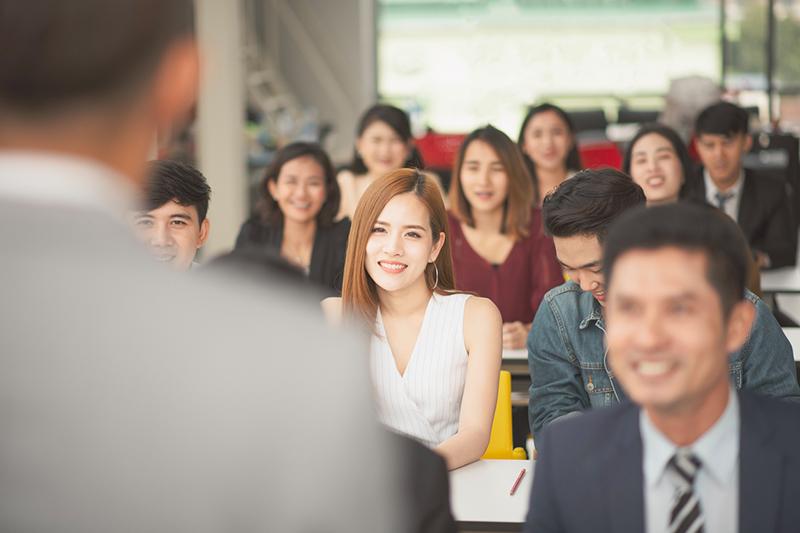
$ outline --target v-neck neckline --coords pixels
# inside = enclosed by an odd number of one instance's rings
[[[400,371],[397,360],[390,344],[379,306],[378,308],[378,318],[380,326],[380,331],[384,338],[387,350],[392,360],[394,372],[402,381],[408,373],[414,360],[416,359],[415,355],[419,346],[420,340],[424,333],[434,298],[437,296],[434,291],[426,304],[425,312],[412,349],[404,371]]]
[[[500,269],[507,263],[515,251],[520,239],[516,239],[512,242],[512,246],[502,262],[498,263],[493,263],[489,261],[478,252],[469,240],[463,226],[459,222],[459,229],[464,242],[473,255],[487,265],[493,268]]]

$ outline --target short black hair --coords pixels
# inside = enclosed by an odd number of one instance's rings
[[[689,178],[692,167],[691,159],[687,147],[675,130],[663,124],[658,123],[644,124],[629,143],[626,150],[622,169],[626,174],[630,174],[630,169],[632,161],[632,155],[633,149],[637,141],[643,137],[650,134],[655,134],[659,135],[668,141],[672,146],[678,158],[683,174],[684,183]]]
[[[361,136],[370,125],[376,122],[382,122],[389,126],[405,143],[411,141],[413,137],[411,129],[410,119],[407,113],[400,108],[387,104],[375,104],[366,110],[360,117],[356,132],[357,137]],[[424,163],[421,155],[417,148],[413,147],[407,160],[402,167],[411,168],[424,169]],[[358,151],[354,149],[353,158],[348,169],[355,174],[363,174],[368,171]]]
[[[341,194],[334,168],[329,157],[319,144],[299,141],[287,145],[276,152],[272,161],[265,171],[260,187],[257,209],[262,222],[268,225],[273,225],[281,223],[283,219],[283,215],[278,204],[270,193],[268,185],[271,181],[276,182],[284,165],[295,159],[303,157],[310,157],[318,163],[322,169],[325,182],[326,198],[316,218],[319,226],[324,227],[332,225],[340,207]]]
[[[15,0],[0,0],[0,75],[0,109],[17,114],[38,114],[43,116],[79,104],[95,104],[115,100],[134,91],[154,73],[162,55],[171,43],[193,33],[193,2],[189,0],[38,0],[30,2]]]
[[[707,257],[707,279],[719,295],[724,316],[728,317],[734,305],[743,299],[750,260],[747,244],[743,235],[735,221],[720,211],[711,207],[687,202],[636,209],[622,215],[610,228],[604,247],[604,273],[607,287],[610,284],[616,259],[631,250],[638,249],[653,250],[665,247],[675,247],[688,251],[700,251]]]
[[[742,108],[730,102],[719,102],[706,107],[698,116],[695,123],[695,135],[709,134],[722,135],[729,137],[741,134],[747,134],[749,129],[749,118],[747,112]]]
[[[185,163],[173,160],[155,160],[148,163],[148,179],[145,191],[145,209],[149,211],[156,209],[171,201],[187,207],[195,206],[198,213],[198,224],[206,218],[210,198],[211,190],[204,175],[197,169]]]
[[[611,168],[584,170],[567,179],[545,197],[542,209],[543,222],[546,233],[553,237],[596,236],[602,243],[612,221],[628,209],[644,204],[646,200],[643,190],[626,174]]]

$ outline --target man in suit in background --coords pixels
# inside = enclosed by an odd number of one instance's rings
[[[731,220],[698,205],[678,204],[630,211],[614,222],[605,244],[606,313],[609,363],[633,402],[552,423],[537,440],[539,451],[525,531],[537,532],[684,532],[701,530],[707,533],[796,531],[800,518],[800,447],[800,406],[735,390],[729,380],[728,353],[738,349],[746,339],[755,313],[743,297],[748,261],[745,243]]]
[[[275,531],[407,531],[409,502],[399,488],[411,460],[375,423],[363,339],[327,330],[318,305],[297,298],[291,284],[170,276],[143,253],[125,222],[145,177],[147,156],[157,131],[168,131],[193,107],[199,79],[191,0],[0,0],[0,249],[4,250],[0,268],[0,461],[0,531],[52,533]],[[435,494],[447,505],[446,486]]]
[[[746,111],[733,103],[719,102],[704,109],[697,117],[695,126],[696,146],[703,165],[696,174],[688,177],[685,187],[686,197],[697,201],[705,201],[721,209],[739,224],[749,243],[761,268],[775,268],[796,264],[797,233],[791,212],[785,183],[742,167],[742,158],[751,148],[752,140],[748,132],[748,116]]]

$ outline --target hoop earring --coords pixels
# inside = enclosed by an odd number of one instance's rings
[[[435,291],[438,286],[439,276],[438,268],[434,261],[430,264],[433,264],[435,271],[435,281],[434,286],[430,289]]]

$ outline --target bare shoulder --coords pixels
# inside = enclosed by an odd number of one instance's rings
[[[324,315],[328,323],[336,325],[340,324],[342,320],[342,297],[330,297],[322,300],[321,305]]]
[[[473,360],[476,355],[482,360],[490,361],[499,360],[502,347],[502,318],[496,305],[489,299],[475,296],[471,296],[466,300],[464,312],[464,341],[467,352]]]
[[[476,296],[471,296],[466,300],[464,314],[465,325],[470,326],[469,330],[474,328],[485,331],[486,328],[495,327],[495,326],[502,327],[502,319],[498,308],[490,299]]]

